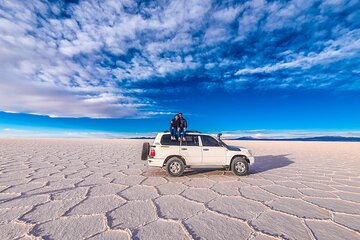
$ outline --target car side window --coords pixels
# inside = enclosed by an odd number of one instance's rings
[[[164,134],[161,139],[160,144],[161,142],[161,145],[179,146],[181,144],[177,141],[171,140],[171,135],[169,134]]]
[[[183,140],[182,145],[189,146],[199,146],[199,139],[197,135],[187,135],[186,137],[186,141],[184,141]]]
[[[201,136],[202,144],[204,146],[211,146],[216,147],[220,146],[219,142],[212,137],[210,136]]]

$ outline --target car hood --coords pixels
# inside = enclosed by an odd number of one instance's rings
[[[241,148],[238,146],[227,145],[228,149],[232,151],[241,151]]]

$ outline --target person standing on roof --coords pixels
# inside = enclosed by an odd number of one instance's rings
[[[178,140],[179,142],[181,138],[183,140],[181,141],[186,141],[186,136],[187,122],[185,118],[184,118],[182,113],[177,114],[179,115],[178,126]]]
[[[172,120],[170,122],[170,127],[171,139],[172,141],[176,140],[176,135],[179,124],[179,116],[177,113]]]

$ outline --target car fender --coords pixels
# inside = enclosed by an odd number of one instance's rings
[[[250,165],[250,161],[249,159],[246,155],[239,153],[235,154],[233,154],[229,156],[228,161],[226,165],[231,166],[232,161],[237,157],[239,157],[244,158]]]
[[[171,157],[176,157],[181,159],[184,163],[185,166],[187,166],[186,161],[184,157],[178,154],[173,154],[175,155],[171,155],[167,156],[163,164],[165,166],[169,159],[173,158]]]

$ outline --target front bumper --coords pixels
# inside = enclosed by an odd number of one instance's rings
[[[253,165],[255,163],[255,159],[252,155],[251,157],[246,157],[249,159],[250,165]]]

